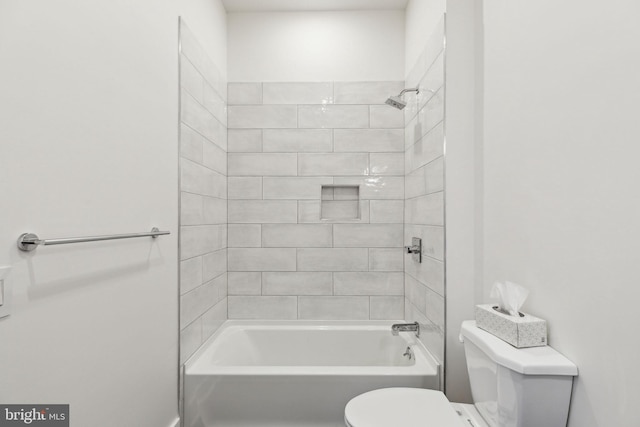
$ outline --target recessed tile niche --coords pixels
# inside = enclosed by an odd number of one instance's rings
[[[360,219],[359,186],[345,186],[323,185],[321,191],[321,220],[337,220]]]

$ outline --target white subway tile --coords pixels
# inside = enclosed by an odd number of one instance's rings
[[[296,106],[280,105],[265,105],[261,106],[228,106],[228,116],[227,120],[229,128],[251,128],[255,129],[264,128],[297,128],[298,114]]]
[[[184,363],[200,346],[202,343],[202,324],[201,319],[197,319],[197,320],[183,328],[181,328],[180,335],[180,364]]]
[[[208,281],[213,279],[223,274],[227,271],[227,249],[222,249],[212,252],[208,253],[202,256],[203,277],[203,281]]]
[[[228,265],[229,271],[296,271],[296,249],[292,248],[228,248]]]
[[[251,153],[228,153],[228,170],[229,176],[293,176],[297,175],[297,155],[293,153],[288,154],[272,153],[259,153],[255,154]]]
[[[406,172],[409,173],[419,168],[444,155],[444,132],[443,123],[440,123],[430,132],[412,146],[407,149],[406,154]]]
[[[229,105],[247,105],[262,104],[262,83],[230,83],[227,84],[228,92],[227,96]]]
[[[400,272],[336,272],[334,275],[334,295],[404,295],[404,283],[403,279],[404,273]]]
[[[349,220],[357,220],[361,218],[360,203],[358,200],[322,200],[321,205],[321,219],[324,220],[334,221]]]
[[[298,107],[298,128],[369,128],[369,107],[365,105],[334,105],[310,106],[304,105]]]
[[[227,107],[226,103],[218,92],[209,84],[206,81],[204,84],[204,91],[203,104],[206,110],[213,115],[215,119],[219,121],[222,125],[226,127],[226,115]]]
[[[201,318],[203,331],[203,342],[207,340],[227,319],[227,299],[225,298],[204,313]]]
[[[409,274],[405,274],[404,278],[405,288],[405,298],[423,314],[426,306],[426,291],[427,287]]]
[[[334,224],[334,247],[399,247],[403,246],[403,229],[401,224]]]
[[[220,70],[213,60],[205,53],[202,63],[201,67],[196,67],[204,77],[205,81],[209,83],[224,100],[226,100],[227,93],[226,82],[223,78]]]
[[[334,83],[334,92],[335,104],[384,104],[388,97],[398,95],[403,88],[405,82],[401,81],[385,81],[383,82],[338,82]]]
[[[202,268],[202,257],[194,257],[180,262],[180,293],[184,294],[194,289],[203,283]]]
[[[226,229],[226,225],[206,225],[204,226],[185,226],[181,227],[180,240],[180,245],[181,259],[187,259],[226,247],[227,234]]]
[[[369,248],[369,271],[403,271],[404,265],[404,248]]]
[[[205,54],[203,49],[189,28],[181,18],[180,23],[180,52],[188,58],[197,69],[201,69],[203,65]]]
[[[266,272],[262,273],[263,291],[263,295],[331,295],[333,290],[333,281],[331,272]]]
[[[263,131],[259,129],[228,129],[228,152],[251,152],[258,153],[262,151],[262,135]]]
[[[429,257],[423,257],[422,263],[412,262],[407,261],[405,264],[405,272],[410,275],[422,284],[428,287],[433,291],[441,295],[444,295],[444,263]]]
[[[307,199],[316,200],[320,198],[321,188],[324,185],[328,185],[333,183],[333,178],[329,177],[293,177],[289,178],[273,177],[265,177],[263,182],[264,188],[263,199],[279,199],[302,200]]]
[[[181,93],[181,121],[185,124],[192,128],[209,140],[217,144],[226,150],[226,131],[224,126],[195,99],[187,92],[183,90]]]
[[[217,299],[217,292],[214,281],[210,281],[194,289],[180,297],[180,327],[184,328],[198,318],[214,305]]]
[[[387,105],[370,105],[370,127],[373,128],[396,129],[401,129],[405,127],[404,115],[402,111]]]
[[[302,296],[298,298],[298,313],[300,319],[311,320],[365,320],[369,319],[369,297],[363,296]]]
[[[371,175],[391,175],[400,176],[404,175],[405,167],[405,153],[370,153],[370,166],[369,170]]]
[[[321,224],[262,224],[262,247],[323,247],[331,247],[332,243],[332,226]]]
[[[404,152],[404,129],[334,129],[334,152]]]
[[[419,110],[418,114],[415,120],[419,123],[421,132],[416,135],[418,139],[423,136],[436,126],[436,125],[444,120],[444,89],[442,88],[432,96],[431,96],[425,106]]]
[[[261,247],[261,232],[262,224],[228,224],[228,247],[236,248],[239,247]]]
[[[444,83],[444,52],[441,52],[430,67],[426,74],[424,78],[420,83],[420,87],[426,89],[427,92],[434,93],[438,91],[442,87]]]
[[[415,87],[422,78],[435,59],[444,48],[444,18],[439,21],[432,33],[428,38],[425,46],[418,59],[408,74],[406,79],[408,87]]]
[[[444,204],[443,191],[406,200],[405,205],[405,223],[410,224],[435,225],[444,225]]]
[[[370,299],[370,316],[371,320],[389,320],[404,319],[404,296],[372,296]]]
[[[262,182],[263,178],[259,177],[234,177],[230,176],[228,179],[228,199],[235,199],[241,200],[243,199],[248,200],[262,199]]]
[[[331,152],[333,149],[333,135],[331,129],[264,129],[264,135],[263,148],[264,152]]]
[[[370,200],[370,223],[402,224],[404,219],[404,200]]]
[[[227,224],[227,200],[223,199],[216,198],[210,197],[203,197],[203,206],[204,224]]]
[[[260,319],[264,320],[285,319],[297,319],[297,297],[293,296],[228,296],[228,313],[229,319]]]
[[[360,198],[364,200],[381,199],[404,199],[404,177],[378,176],[372,176],[363,178],[351,177],[334,177],[334,185],[360,185]]]
[[[228,205],[229,223],[297,223],[297,202],[286,200],[257,200],[253,201],[247,200],[229,200]]]
[[[229,295],[261,295],[262,291],[262,272],[228,272],[228,291]]]
[[[181,192],[180,213],[180,221],[181,225],[198,225],[203,223],[203,200],[202,196],[196,194]]]
[[[368,250],[365,248],[351,248],[347,249],[339,248],[302,248],[297,250],[297,271],[366,271],[368,268]]]
[[[304,82],[282,83],[264,83],[263,84],[263,104],[329,104],[333,103],[333,83],[327,82],[316,82],[308,83]]]
[[[442,331],[444,331],[445,321],[445,302],[444,297],[432,291],[431,289],[427,288],[426,293],[426,304],[425,313],[428,318]]]
[[[339,219],[335,219],[321,218],[321,204],[319,200],[302,200],[298,202],[298,223],[369,223],[369,200],[360,200],[360,206],[359,210],[360,214],[360,218],[351,218],[347,217],[347,212],[342,213],[333,211],[325,212],[328,215],[334,215],[334,218],[341,218]]]
[[[180,83],[181,87],[192,95],[199,103],[203,104],[204,86],[204,80],[202,76],[185,55],[181,54],[180,57]]]
[[[423,255],[440,260],[444,260],[444,226],[430,226],[409,224],[405,224],[405,244],[411,242],[412,237],[418,237],[422,239],[422,251]]]
[[[407,175],[405,181],[405,192],[406,198],[412,198],[444,190],[444,157],[440,157],[423,166]]]
[[[316,176],[339,175],[367,175],[369,171],[369,158],[367,153],[330,153],[324,154],[313,153],[309,154],[298,154],[298,174],[302,176]]]
[[[203,144],[204,138],[198,133],[183,123],[180,123],[180,156],[198,163],[202,163],[203,153]]]
[[[218,172],[223,175],[227,175],[227,153],[222,149],[215,144],[211,142],[205,140],[203,144],[203,164],[207,167]]]

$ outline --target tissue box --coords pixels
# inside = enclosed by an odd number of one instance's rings
[[[547,334],[546,321],[530,315],[521,313],[520,317],[511,316],[500,311],[497,305],[489,304],[484,305],[477,305],[475,311],[476,323],[478,327],[489,332],[507,342],[515,347],[520,348],[542,346],[547,345]]]

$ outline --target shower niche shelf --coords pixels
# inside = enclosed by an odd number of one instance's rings
[[[360,209],[360,195],[359,186],[337,185],[323,185],[321,189],[321,205],[320,214],[322,220],[359,220],[361,216]]]

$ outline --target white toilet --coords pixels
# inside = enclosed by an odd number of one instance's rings
[[[464,321],[461,328],[474,405],[450,403],[440,391],[412,388],[389,388],[370,391],[354,398],[345,406],[345,422],[347,427],[549,427],[566,427],[573,380],[578,368],[569,360],[549,346],[519,349],[476,327],[475,321]]]

